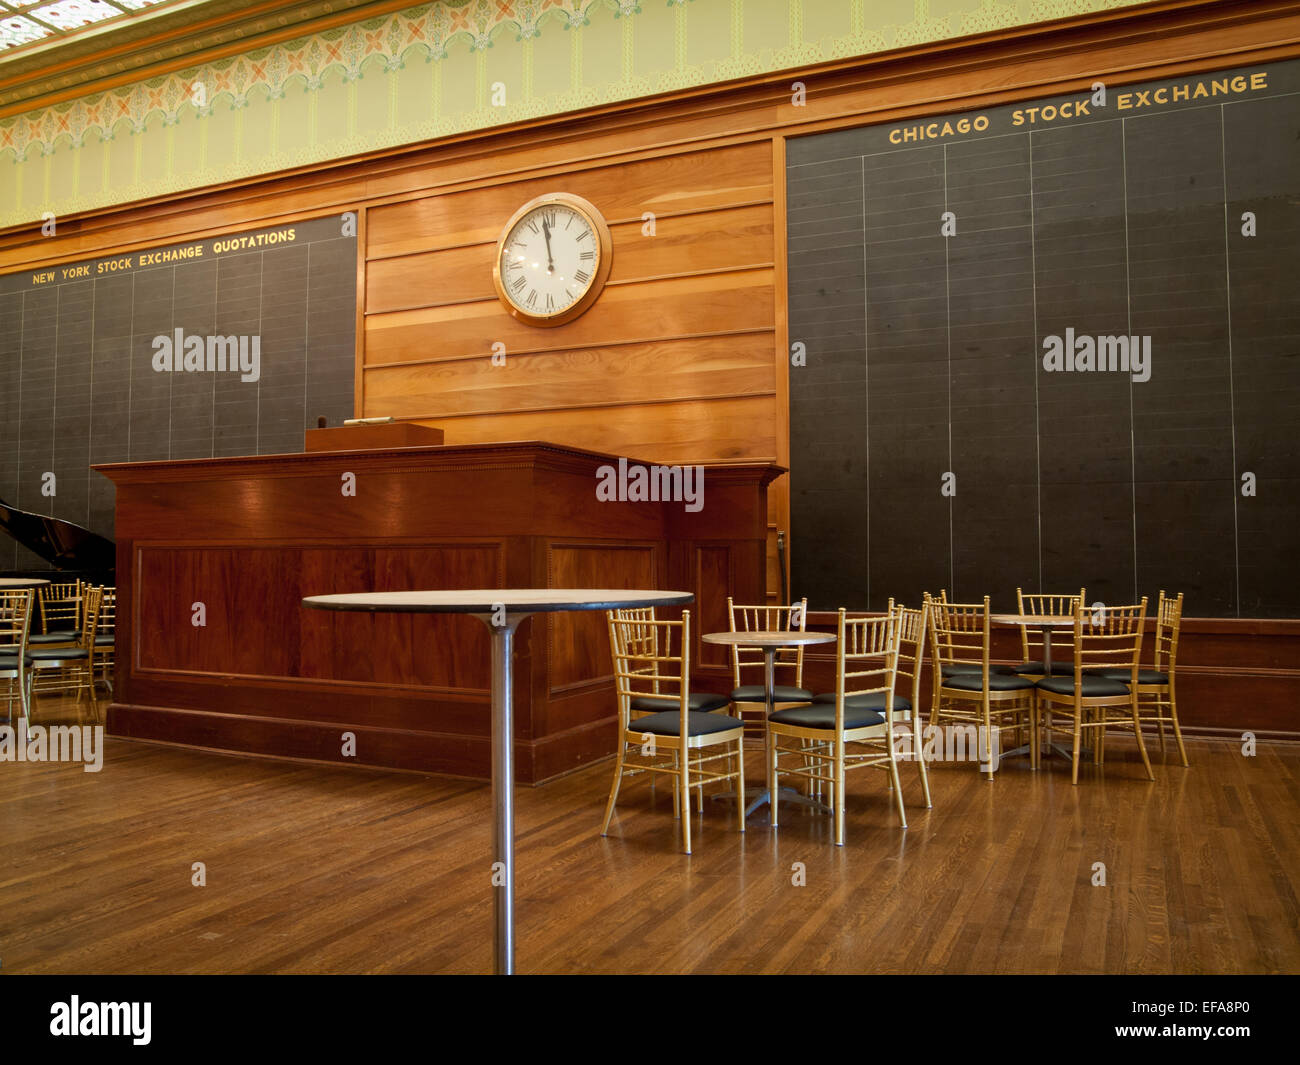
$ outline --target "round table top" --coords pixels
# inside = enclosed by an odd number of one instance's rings
[[[836,641],[838,637],[834,633],[808,632],[792,630],[768,631],[756,631],[741,632],[719,632],[703,634],[701,640],[708,643],[735,646],[767,648],[775,648],[819,644]]]
[[[51,582],[47,579],[31,578],[0,578],[0,590],[9,588],[22,589],[41,587],[47,585]]]
[[[600,610],[654,606],[680,606],[694,602],[694,595],[688,592],[630,589],[527,589],[428,590],[330,594],[307,597],[302,600],[302,606],[319,609],[352,611],[426,613],[491,613],[503,607],[508,614]]]
[[[1046,628],[1054,628],[1073,627],[1075,620],[1074,615],[1050,615],[990,614],[990,621],[995,624]]]

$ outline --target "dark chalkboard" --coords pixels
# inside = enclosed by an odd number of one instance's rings
[[[790,366],[792,590],[818,608],[882,608],[890,597],[916,605],[923,590],[1013,607],[1015,588],[1066,593],[1086,585],[1090,601],[1121,603],[1165,590],[1186,592],[1189,616],[1300,616],[1300,452],[1295,425],[1300,409],[1300,61],[1038,100],[1004,107],[791,139],[787,155],[790,340],[806,350],[806,365]],[[1117,357],[1130,349],[1151,352],[1144,372]],[[1069,362],[1045,363],[1053,338],[1071,349]],[[1088,346],[1115,358],[1099,370]]]
[[[272,228],[0,276],[0,498],[21,509],[65,519],[112,537],[114,486],[88,467],[98,463],[300,452],[304,430],[325,414],[333,425],[352,415],[355,350],[356,237],[344,218],[334,216]],[[45,568],[39,559],[5,537],[0,545],[0,569]],[[244,344],[246,371],[219,368],[229,338]],[[182,357],[178,371],[162,355],[179,340]],[[191,370],[184,370],[186,344],[190,344]]]

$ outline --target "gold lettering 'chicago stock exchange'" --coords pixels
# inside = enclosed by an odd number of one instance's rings
[[[1123,113],[1164,106],[1252,94],[1268,89],[1268,71],[1255,71],[1248,73],[1189,79],[1180,83],[1143,88],[1120,86],[1098,92],[1094,90],[1060,101],[1016,108],[1010,111],[1010,127],[1019,128],[1103,117],[1112,112]],[[940,140],[973,133],[982,133],[994,128],[994,120],[985,113],[897,126],[891,129],[888,136],[890,144],[901,145]]]

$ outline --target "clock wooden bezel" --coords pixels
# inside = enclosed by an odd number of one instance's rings
[[[497,241],[492,271],[494,286],[499,300],[511,315],[526,324],[541,327],[555,327],[576,319],[594,303],[605,286],[612,263],[612,240],[608,226],[599,210],[585,198],[570,193],[554,192],[540,195],[528,201],[518,208],[503,227]],[[586,218],[598,240],[600,261],[595,275],[587,291],[572,305],[551,315],[531,313],[515,305],[510,299],[502,283],[501,272],[501,256],[507,239],[518,222],[529,213],[542,206],[551,204],[562,205],[574,210]]]

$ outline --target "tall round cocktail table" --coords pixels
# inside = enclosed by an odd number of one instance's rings
[[[12,588],[15,589],[32,589],[49,585],[50,581],[46,579],[34,578],[0,578],[0,590]]]
[[[837,634],[789,630],[773,631],[719,632],[701,635],[702,642],[732,647],[758,648],[764,652],[765,672],[765,704],[764,733],[765,745],[771,741],[767,736],[766,721],[774,710],[775,656],[779,649],[836,642]],[[770,791],[766,788],[755,789],[756,796],[746,809],[746,817],[760,806],[771,801]],[[811,798],[799,795],[791,790],[789,801],[826,810],[824,806]]]
[[[305,607],[341,611],[408,613],[457,613],[474,615],[486,624],[492,636],[492,777],[495,826],[495,855],[500,877],[495,896],[495,973],[506,975],[514,973],[514,938],[513,739],[511,661],[514,634],[520,622],[534,613],[602,610],[654,606],[685,606],[695,601],[692,593],[618,589],[479,589],[469,590],[411,591],[331,594],[303,598]]]

